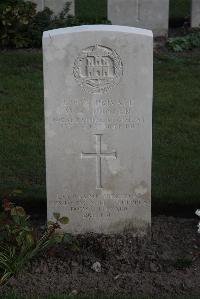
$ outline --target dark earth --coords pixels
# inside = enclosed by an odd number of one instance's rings
[[[97,295],[165,295],[169,296],[176,295],[200,295],[200,234],[197,233],[198,218],[186,219],[175,217],[158,216],[153,217],[151,234],[145,238],[134,238],[131,234],[110,236],[93,234],[81,235],[75,237],[71,237],[69,244],[56,247],[44,255],[39,257],[28,265],[25,270],[15,277],[11,278],[9,282],[0,289],[0,294],[8,293],[12,291],[22,294],[44,294],[57,293]]]

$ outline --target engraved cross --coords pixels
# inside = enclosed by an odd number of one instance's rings
[[[102,159],[105,158],[112,158],[117,159],[117,154],[116,152],[108,153],[102,153],[101,144],[101,139],[103,135],[101,134],[97,134],[93,136],[97,137],[96,138],[96,153],[81,153],[81,159],[86,158],[95,158],[96,160],[96,189],[100,189],[104,188],[102,186]]]

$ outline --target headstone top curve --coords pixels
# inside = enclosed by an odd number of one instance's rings
[[[129,33],[146,36],[153,37],[153,34],[151,30],[143,29],[135,27],[126,26],[112,25],[81,25],[83,26],[78,26],[70,27],[55,29],[43,32],[43,39],[65,34],[85,32],[92,31],[96,32],[100,31],[109,32],[114,32]]]

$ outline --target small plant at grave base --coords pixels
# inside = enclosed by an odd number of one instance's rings
[[[166,44],[168,48],[174,52],[181,52],[191,50],[195,48],[200,48],[200,31],[196,31],[187,35],[179,37],[173,37],[168,39]]]
[[[56,221],[54,223],[53,221],[49,222],[45,230],[40,238],[38,238],[36,232],[30,224],[29,217],[23,208],[24,207],[16,206],[12,203],[5,197],[3,200],[3,210],[0,214],[0,285],[4,284],[11,277],[22,269],[27,263],[29,261],[43,251],[49,248],[54,245],[58,244],[62,242],[65,234],[56,234],[56,230],[60,229],[60,224],[67,224],[69,220],[67,217],[60,217],[60,213],[54,213],[53,215]]]

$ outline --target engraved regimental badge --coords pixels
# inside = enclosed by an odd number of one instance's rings
[[[103,93],[107,92],[120,82],[123,72],[123,67],[121,59],[117,53],[113,50],[107,47],[97,45],[86,48],[83,50],[79,57],[75,60],[73,72],[76,80],[85,91],[91,93]]]

